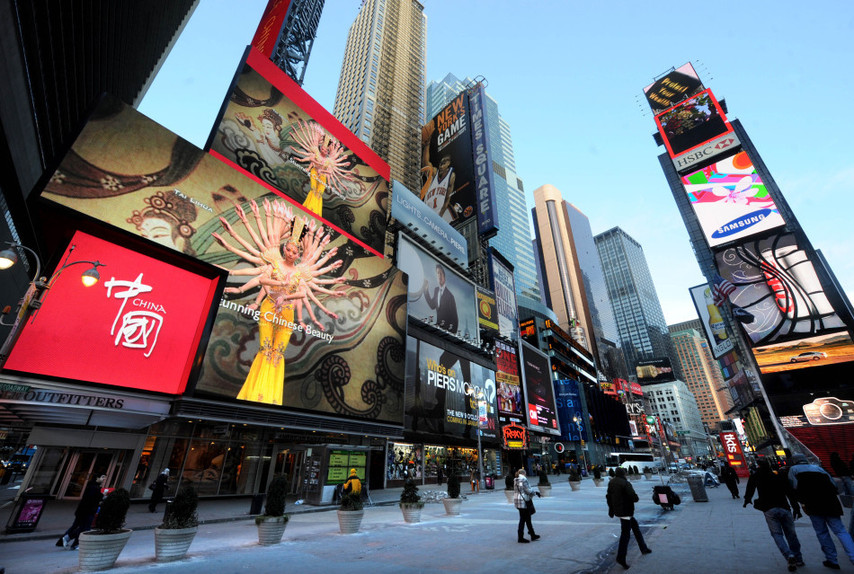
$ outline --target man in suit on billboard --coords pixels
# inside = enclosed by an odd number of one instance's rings
[[[423,288],[426,302],[430,308],[437,311],[436,324],[442,328],[456,334],[458,327],[458,318],[456,302],[453,294],[447,287],[444,267],[436,264],[436,272],[439,286],[431,290],[426,279]]]

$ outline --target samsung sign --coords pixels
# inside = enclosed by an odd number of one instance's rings
[[[392,217],[432,245],[438,250],[464,267],[468,267],[467,243],[464,237],[440,216],[398,181],[392,181]]]
[[[740,142],[734,133],[731,131],[721,136],[715,138],[700,146],[693,148],[689,152],[673,157],[672,161],[678,172],[683,172],[698,163],[714,157],[720,154],[731,150],[740,145]]]

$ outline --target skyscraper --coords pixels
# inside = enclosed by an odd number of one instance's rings
[[[664,357],[675,359],[675,354],[656,290],[641,245],[618,226],[594,237],[602,268],[627,367],[633,372],[639,361]],[[677,360],[671,360],[676,378],[682,379]]]
[[[419,172],[421,165],[421,127],[424,122],[424,95],[427,21],[423,11],[423,4],[418,0],[364,0],[356,19],[349,30],[333,112],[338,119],[391,165],[391,178],[399,181],[411,190],[419,189]]]
[[[517,175],[510,126],[500,115],[497,102],[487,93],[486,102],[489,150],[493,166],[497,216],[499,232],[489,240],[489,244],[497,249],[514,267],[517,300],[520,305],[525,305],[527,301],[541,302],[541,296],[530,238],[530,226],[527,218],[523,182]],[[467,88],[475,85],[476,81],[469,78],[461,81],[452,74],[448,74],[442,81],[431,81],[426,90],[427,118],[433,118],[455,97]]]

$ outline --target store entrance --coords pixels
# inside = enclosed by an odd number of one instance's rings
[[[107,480],[103,486],[107,488],[113,488],[120,483],[124,470],[127,451],[103,449],[71,449],[68,453],[63,466],[64,470],[59,475],[55,491],[56,499],[80,499],[89,478],[94,476],[107,475]]]
[[[298,451],[294,450],[292,445],[284,445],[280,444],[274,446],[272,463],[267,481],[268,485],[273,476],[281,474],[287,477],[289,487],[288,494],[297,494],[300,484],[300,478],[304,460],[304,451]]]

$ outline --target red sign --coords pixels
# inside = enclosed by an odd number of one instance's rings
[[[528,438],[527,429],[522,425],[515,423],[510,423],[502,428],[504,448],[510,450],[527,449],[528,445]]]
[[[729,431],[720,433],[720,438],[724,453],[727,461],[740,477],[745,477],[749,476],[749,472],[739,439],[736,432]]]
[[[179,395],[184,391],[215,295],[217,280],[196,274],[78,231],[60,261],[72,264],[76,261],[99,261],[105,265],[98,268],[100,281],[87,289],[80,280],[80,274],[92,266],[87,263],[70,266],[54,274],[42,298],[42,305],[27,321],[5,365],[6,369],[42,375]]]
[[[252,41],[252,45],[262,53],[269,58],[272,57],[275,47],[277,41],[287,15],[291,0],[269,0],[261,20]]]

